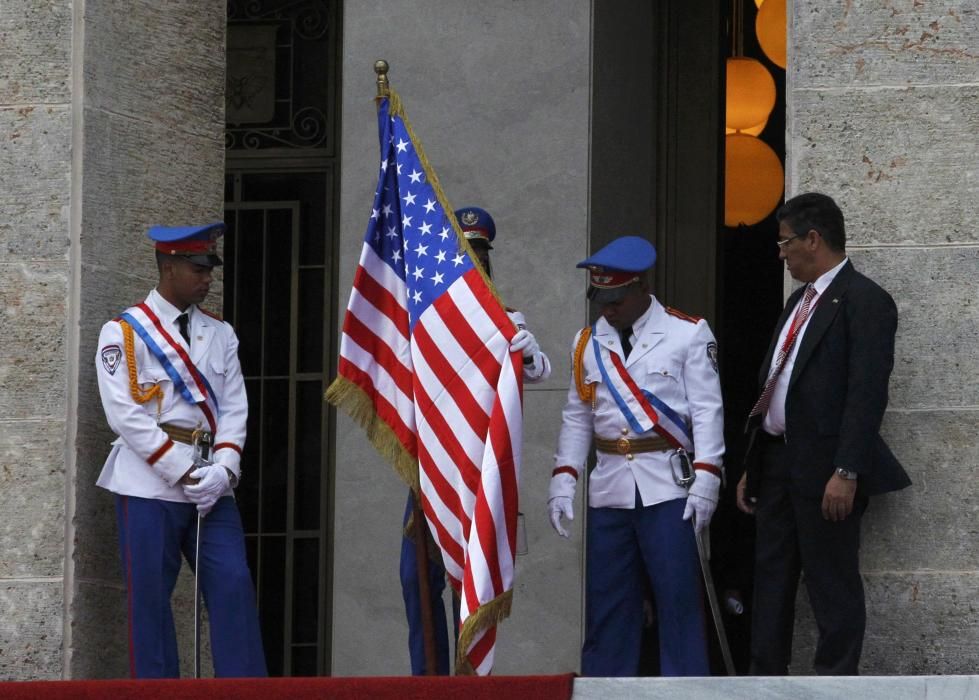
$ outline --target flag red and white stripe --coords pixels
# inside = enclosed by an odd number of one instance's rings
[[[382,163],[373,209],[343,326],[337,379],[327,398],[341,406],[350,398],[359,405],[360,417],[381,453],[397,455],[396,460],[417,469],[422,506],[429,529],[440,549],[449,581],[461,598],[458,660],[462,668],[484,675],[492,671],[497,622],[508,614],[513,585],[522,419],[522,362],[520,353],[509,353],[509,341],[516,331],[492,286],[475,262],[435,178],[395,98],[380,101],[379,117]]]

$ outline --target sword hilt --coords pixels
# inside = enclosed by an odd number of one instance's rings
[[[195,456],[206,463],[209,459],[212,447],[213,437],[211,433],[200,428],[192,432],[192,444],[195,450]]]

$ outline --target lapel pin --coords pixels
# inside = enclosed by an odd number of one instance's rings
[[[832,303],[838,303],[838,298],[833,298]]]

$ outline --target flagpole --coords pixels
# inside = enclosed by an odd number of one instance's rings
[[[384,59],[380,59],[374,62],[374,71],[377,76],[376,82],[377,86],[377,99],[379,99],[389,96],[389,82],[387,77],[387,73],[389,69],[389,64]]]
[[[413,533],[414,538],[424,647],[426,675],[433,676],[438,674],[433,615],[428,573],[429,568],[428,545],[428,529],[418,494],[411,491]],[[388,73],[389,65],[385,60],[380,59],[374,62],[374,70],[376,74],[377,100],[390,96]]]
[[[413,504],[412,526],[415,548],[424,646],[426,675],[433,676],[438,675],[432,603],[428,576],[429,564],[427,540],[428,540],[428,530],[424,514],[420,505],[420,498],[412,491],[411,496]]]

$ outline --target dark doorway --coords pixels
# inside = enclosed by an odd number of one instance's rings
[[[777,230],[773,215],[753,226],[736,229],[724,227],[725,61],[731,53],[732,1],[744,4],[744,52],[769,67],[777,87],[777,103],[761,137],[784,159],[785,71],[765,58],[754,37],[755,3],[751,0],[664,0],[654,3],[626,0],[594,4],[590,242],[592,252],[620,235],[644,235],[656,244],[658,255],[654,275],[654,293],[661,302],[708,320],[717,339],[725,413],[727,483],[712,528],[714,579],[722,606],[727,592],[738,591],[745,605],[744,613],[723,615],[738,672],[747,673],[754,536],[753,520],[735,509],[733,491],[742,471],[742,426],[757,395],[756,376],[783,303],[783,270],[775,245]],[[642,674],[658,674],[656,633],[645,639]],[[716,674],[725,673],[715,640],[712,663]]]
[[[255,585],[269,671],[272,676],[328,675],[330,671],[332,548],[332,417],[322,398],[335,366],[335,235],[338,153],[339,3],[322,1],[234,0],[228,3],[228,49],[225,211],[226,222],[224,302],[225,318],[236,327],[249,402],[248,438],[242,460],[242,480],[237,492]]]

